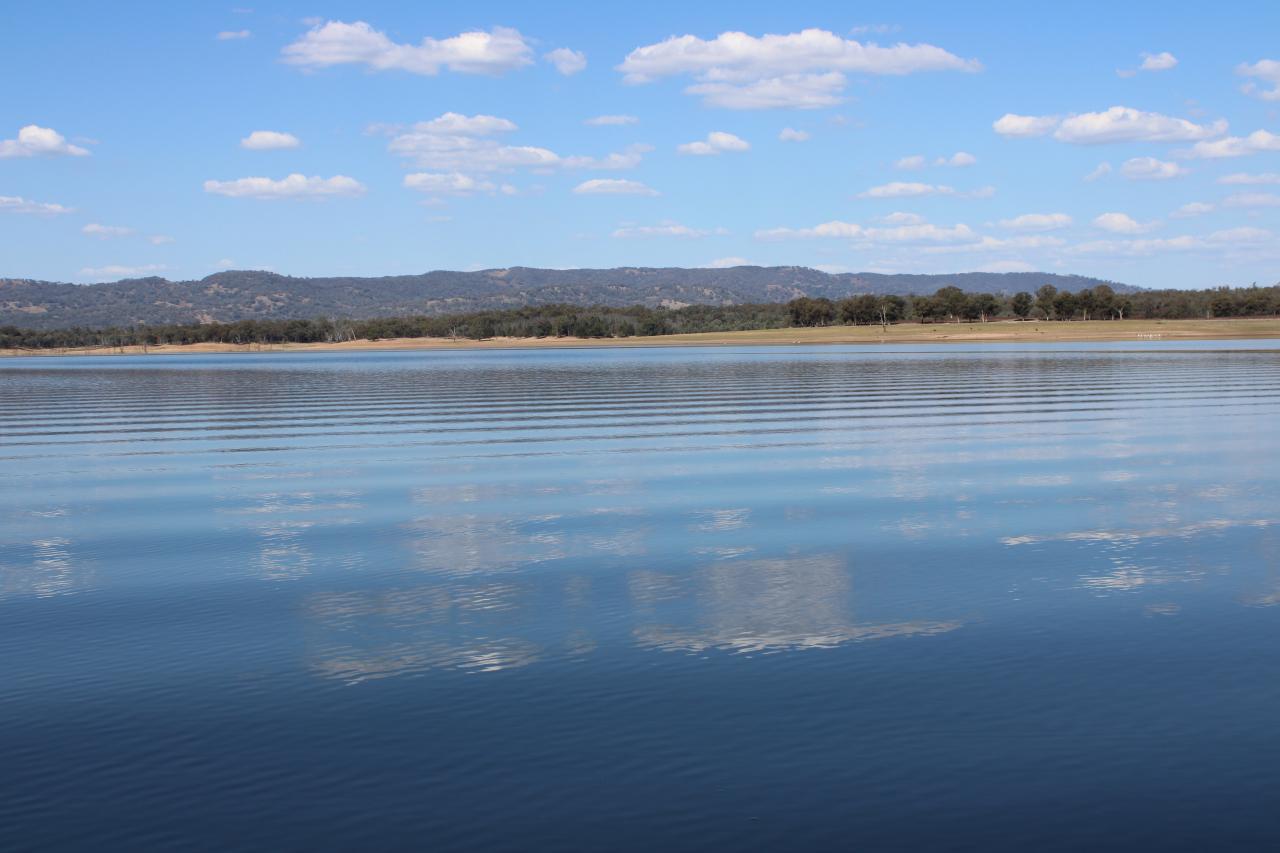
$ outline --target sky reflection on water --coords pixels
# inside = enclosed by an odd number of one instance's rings
[[[974,841],[1043,842],[1045,803],[1079,794],[1099,772],[1133,783],[1158,769],[1169,801],[1200,803],[1182,816],[1185,839],[1209,828],[1211,807],[1234,814],[1240,839],[1268,837],[1261,815],[1241,805],[1243,792],[1271,780],[1275,747],[1222,741],[1221,718],[1263,713],[1280,694],[1273,648],[1280,602],[1280,352],[1269,344],[1168,346],[575,351],[6,360],[0,367],[0,666],[7,687],[0,712],[26,734],[0,736],[18,771],[0,781],[2,824],[49,845],[182,837],[197,818],[252,814],[294,841],[307,835],[279,812],[337,820],[330,844],[357,844],[393,832],[425,832],[442,847],[506,844],[521,831],[552,846],[596,846],[617,836],[550,827],[538,815],[574,820],[570,801],[619,739],[649,756],[601,787],[601,812],[636,820],[635,844],[939,841],[923,827],[901,828],[922,796]],[[299,779],[311,740],[363,767],[360,796],[339,766],[319,758],[302,793],[247,797],[271,779]],[[93,790],[128,820],[35,827]],[[754,802],[757,791],[727,780],[765,779],[767,768],[809,799]],[[1102,827],[1117,826],[1133,792],[1081,801]],[[992,812],[976,827],[958,816],[995,808],[1001,797],[1023,797],[1026,820]],[[1036,751],[990,741],[1064,716],[1053,737],[1028,730]],[[1210,706],[1175,685],[1227,680]],[[772,815],[768,828],[739,825],[733,803]],[[1105,733],[1102,720],[1137,713],[1147,726]],[[153,765],[155,749],[185,756],[192,772]],[[1177,761],[1147,741],[1157,732],[1185,743]],[[896,797],[853,768],[885,767]],[[690,736],[692,764],[659,744]],[[553,756],[519,758],[535,742],[561,744]],[[208,783],[218,792],[194,805],[177,799]],[[1099,841],[1077,827],[1057,840]],[[460,772],[481,787],[445,783]],[[674,704],[649,707],[654,690]]]

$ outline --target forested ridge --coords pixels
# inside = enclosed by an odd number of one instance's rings
[[[933,323],[977,323],[1008,319],[1052,321],[1143,319],[1147,320],[1275,316],[1280,314],[1280,286],[1194,290],[1157,290],[1119,293],[1106,284],[1069,293],[1046,283],[1033,292],[1020,291],[1014,294],[968,293],[955,286],[942,287],[930,295],[903,296],[863,294],[838,300],[803,296],[787,302],[731,305],[692,305],[679,308],[549,305],[433,316],[412,316],[365,319],[325,318],[239,321],[228,323],[138,325],[106,328],[24,329],[13,326],[0,326],[0,349],[40,349],[78,347],[210,343],[233,344],[311,343],[400,338],[454,338],[479,340],[496,337],[539,338],[555,337],[612,338],[837,325],[889,325],[904,322]]]
[[[727,268],[625,268],[557,270],[517,267],[469,272],[438,271],[415,275],[376,277],[292,277],[264,271],[225,271],[197,281],[175,281],[154,277],[88,285],[0,278],[0,324],[35,329],[96,328],[344,317],[356,320],[397,317],[452,315],[532,307],[581,306],[676,308],[688,305],[740,305],[783,302],[800,297],[839,299],[855,294],[900,295],[927,294],[949,284],[970,292],[988,291],[1007,295],[1049,284],[1071,292],[1105,283],[1122,293],[1133,289],[1124,285],[1078,276],[1037,273],[963,273],[951,275],[921,275],[862,273],[829,273],[806,267],[743,266]]]

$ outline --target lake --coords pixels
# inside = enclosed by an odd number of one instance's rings
[[[0,359],[0,848],[283,849],[1043,849],[1276,845],[1280,695],[1280,352],[1275,341],[1017,346],[664,348]]]

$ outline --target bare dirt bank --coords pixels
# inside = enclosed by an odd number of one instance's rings
[[[439,338],[405,338],[351,341],[338,343],[229,344],[206,343],[185,345],[106,347],[0,351],[0,355],[11,356],[181,354],[256,352],[490,349],[623,346],[691,346],[914,343],[1055,342],[1258,339],[1280,338],[1280,318],[1250,318],[1245,319],[1036,322],[1001,321],[986,323],[942,324],[897,324],[883,330],[878,326],[837,326],[817,328],[794,328],[733,332],[716,332],[629,338],[494,338],[481,341]]]

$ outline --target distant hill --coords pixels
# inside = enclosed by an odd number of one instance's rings
[[[363,318],[420,314],[432,315],[555,303],[619,306],[641,304],[649,307],[786,301],[801,296],[840,298],[855,294],[926,294],[951,284],[971,292],[1013,293],[1051,284],[1061,290],[1075,291],[1106,283],[1119,292],[1134,292],[1136,288],[1092,278],[1044,273],[963,273],[948,275],[829,274],[811,268],[742,266],[729,268],[633,268],[556,270],[519,267],[468,272],[437,271],[424,274],[370,278],[342,277],[300,278],[262,271],[224,271],[199,280],[175,282],[156,277],[87,285],[0,278],[0,325],[42,329],[233,321],[243,319],[334,317]]]

